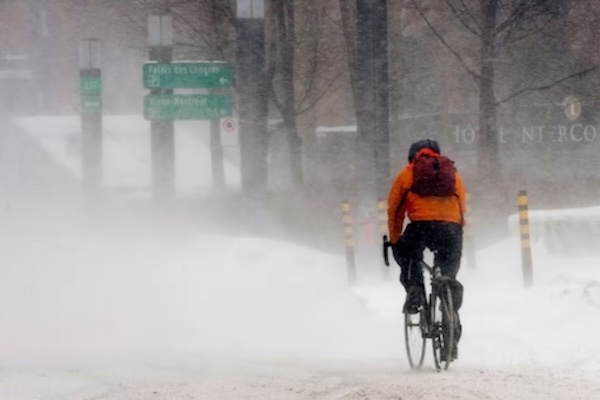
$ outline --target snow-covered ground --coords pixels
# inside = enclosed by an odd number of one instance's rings
[[[151,159],[150,122],[145,120],[139,115],[104,116],[102,125],[104,170],[104,183],[107,188],[149,190],[150,184]],[[179,194],[193,194],[211,187],[210,126],[209,121],[175,121],[176,185]],[[81,179],[81,122],[79,116],[39,116],[14,118],[14,123],[36,141],[70,175],[77,179]],[[239,170],[227,159],[224,163],[225,179],[229,185],[239,185]],[[230,160],[238,160],[237,148],[225,147],[224,154]]]
[[[403,291],[396,281],[347,286],[344,258],[272,239],[209,234],[141,208],[114,213],[110,210],[90,216],[77,208],[40,219],[38,213],[11,206],[17,199],[4,198],[0,213],[0,400],[284,399],[529,399],[600,399],[600,342],[596,338],[600,323],[600,258],[588,256],[561,258],[550,253],[542,239],[533,242],[534,287],[523,288],[518,238],[511,238],[477,252],[477,269],[463,268],[459,276],[466,289],[462,317],[464,329],[458,361],[445,373],[435,373],[430,351],[423,372],[410,372],[404,351],[402,316]],[[380,268],[382,260],[375,260],[370,268]]]

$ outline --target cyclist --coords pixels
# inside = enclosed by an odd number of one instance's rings
[[[434,254],[434,264],[439,266],[443,275],[455,279],[459,270],[461,257],[465,206],[465,188],[462,179],[449,160],[452,170],[452,194],[445,196],[432,196],[416,194],[413,186],[415,161],[422,156],[439,159],[441,155],[439,144],[435,140],[425,139],[413,143],[409,149],[408,162],[395,179],[390,189],[388,201],[388,229],[394,257],[401,269],[400,280],[407,293],[404,309],[404,313],[416,313],[425,300],[423,273],[416,261],[422,260],[425,248],[429,248]],[[459,309],[462,303],[462,285],[456,281],[452,286],[455,310]],[[402,233],[405,216],[411,221]],[[461,333],[460,328],[456,340],[457,343]]]

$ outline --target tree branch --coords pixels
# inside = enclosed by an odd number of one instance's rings
[[[417,10],[430,29],[447,50],[451,52],[455,57],[463,66],[468,73],[478,82],[480,79],[480,75],[475,71],[469,67],[469,66],[457,51],[453,48],[436,29],[432,24],[424,13],[420,6],[417,4],[416,0],[411,0]]]
[[[541,91],[549,89],[566,81],[574,78],[583,76],[597,69],[599,65],[595,65],[582,71],[577,72],[570,75],[557,80],[549,84],[534,87],[524,88],[497,102],[496,101],[496,106],[506,102],[524,93],[528,92]]]

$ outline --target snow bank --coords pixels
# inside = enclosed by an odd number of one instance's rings
[[[103,132],[104,184],[106,188],[149,193],[151,178],[151,159],[150,122],[145,120],[139,115],[103,116]],[[191,194],[211,188],[212,184],[210,145],[210,121],[175,121],[176,187],[179,194]],[[35,140],[46,153],[73,178],[81,181],[81,133],[80,118],[75,116],[14,117],[13,122]],[[224,163],[226,184],[239,188],[240,180],[239,169],[231,162],[226,159]]]
[[[0,359],[2,363],[29,362],[143,355],[148,358],[194,353],[257,358],[350,358],[399,356],[401,349],[390,347],[389,343],[396,343],[400,326],[382,320],[368,310],[347,286],[345,265],[342,257],[328,255],[284,242],[254,238],[196,234],[180,227],[152,227],[154,221],[147,220],[146,225],[130,223],[105,228],[100,223],[82,228],[64,223],[38,228],[36,232],[16,226],[6,230],[0,250],[0,312],[3,328],[0,332]]]
[[[600,218],[600,207],[585,208],[564,210],[529,210],[529,220],[532,240],[544,240],[549,252],[554,255],[573,256],[600,255]],[[509,219],[509,228],[512,235],[519,235],[519,215],[512,215]]]

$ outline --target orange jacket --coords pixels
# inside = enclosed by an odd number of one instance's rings
[[[411,221],[445,221],[458,223],[464,225],[464,214],[466,210],[465,197],[465,189],[463,181],[457,171],[456,176],[456,191],[457,196],[441,197],[431,196],[420,196],[410,191],[413,180],[413,164],[411,163],[401,170],[391,186],[388,199],[388,222],[389,238],[392,243],[397,243],[401,236],[405,215],[406,214]],[[426,152],[432,150],[424,149],[420,152]]]

